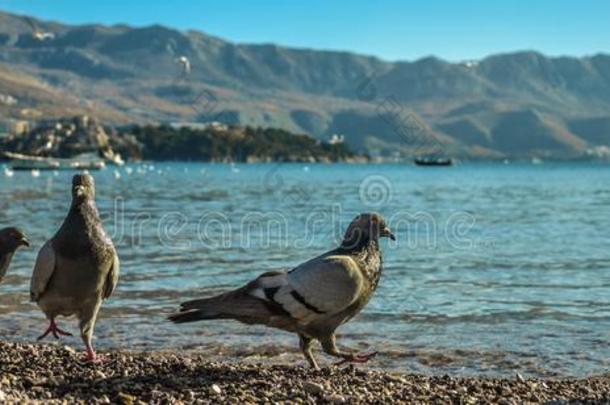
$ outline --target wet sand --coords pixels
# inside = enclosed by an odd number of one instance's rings
[[[524,379],[517,375],[513,379],[456,377],[390,373],[370,370],[365,367],[329,367],[316,371],[300,366],[211,362],[202,354],[185,353],[110,351],[102,354],[105,358],[104,364],[94,365],[81,362],[82,354],[69,347],[49,344],[40,345],[0,342],[0,403],[20,403],[36,401],[47,403],[123,403],[127,404],[148,403],[271,403],[280,402],[303,403],[392,403],[396,402],[473,404],[478,403],[502,403],[506,404],[572,401],[598,403],[610,403],[610,374],[578,380],[564,379]]]

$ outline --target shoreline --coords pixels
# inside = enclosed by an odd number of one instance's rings
[[[224,165],[338,165],[373,166],[386,165],[403,165],[415,167],[422,167],[415,164],[412,159],[395,160],[393,159],[372,159],[349,159],[333,161],[323,160],[264,160],[266,159],[244,161],[234,160],[196,160],[178,159],[174,160],[158,159],[126,160],[123,165],[115,166],[111,164],[107,164],[105,168],[114,167],[119,169],[126,166],[148,164],[148,165],[161,164],[201,164]],[[602,159],[553,159],[545,160],[539,163],[535,163],[527,159],[461,159],[457,158],[452,166],[446,166],[450,168],[462,165],[484,165],[488,164],[492,165],[503,166],[520,165],[538,167],[546,165],[580,164],[606,166],[610,165],[610,160]],[[0,165],[10,165],[13,160],[3,158],[0,154]]]
[[[70,347],[51,344],[32,344],[0,342],[0,403],[43,401],[47,403],[75,402],[136,404],[141,402],[227,403],[267,403],[291,401],[297,403],[361,403],[374,401],[384,403],[400,402],[417,403],[473,403],[486,402],[510,404],[514,403],[560,401],[592,401],[597,403],[610,401],[610,374],[578,379],[524,379],[519,374],[512,378],[465,377],[398,373],[373,370],[365,366],[326,367],[318,372],[299,365],[274,365],[209,361],[205,354],[190,352],[171,352],[101,351],[106,361],[98,366],[81,362],[81,353]]]

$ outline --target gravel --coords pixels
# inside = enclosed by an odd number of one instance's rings
[[[89,364],[82,362],[82,355],[69,348],[56,345],[38,345],[0,342],[0,403],[24,403],[36,401],[47,403],[116,403],[129,404],[152,403],[330,403],[334,404],[375,403],[442,403],[465,404],[491,403],[506,404],[537,403],[610,403],[610,374],[582,379],[529,379],[518,375],[508,379],[398,374],[367,370],[363,367],[325,368],[317,372],[301,366],[221,363],[207,361],[204,355],[177,353],[112,351],[104,354],[104,364]]]

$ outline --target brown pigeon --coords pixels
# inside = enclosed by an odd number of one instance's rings
[[[51,333],[56,337],[70,334],[58,328],[55,320],[57,316],[67,316],[76,315],[80,323],[81,336],[86,348],[86,358],[89,362],[97,360],[91,341],[96,320],[102,301],[110,296],[116,287],[119,275],[119,260],[112,242],[104,230],[95,202],[95,187],[93,177],[88,174],[78,174],[73,177],[72,188],[72,203],[67,216],[58,232],[43,246],[38,255],[31,282],[31,299],[38,304],[50,322],[48,329],[40,336],[39,341]]]
[[[29,246],[29,242],[24,233],[20,229],[13,227],[0,229],[0,282],[1,282],[7,271],[15,251],[22,246]]]
[[[395,238],[382,217],[375,213],[365,213],[359,215],[351,222],[339,247],[304,263],[287,272],[275,271],[265,273],[241,288],[217,296],[181,303],[181,311],[168,317],[174,323],[182,323],[213,319],[233,319],[249,324],[261,324],[295,333],[300,336],[300,347],[305,357],[313,368],[319,368],[312,354],[311,347],[313,340],[318,340],[327,354],[340,358],[344,362],[366,362],[377,353],[362,354],[339,350],[335,343],[335,330],[361,311],[368,302],[376,289],[382,272],[382,257],[379,245],[379,237]]]

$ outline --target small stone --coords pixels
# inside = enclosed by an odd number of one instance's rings
[[[127,394],[123,393],[119,393],[119,397],[124,405],[132,405],[134,404],[136,399],[134,396]]]
[[[308,393],[313,395],[317,395],[323,392],[324,391],[324,387],[320,384],[312,382],[305,382],[303,385],[303,389]]]
[[[71,347],[66,345],[66,346],[63,347],[64,350],[72,354],[76,354],[76,350]]]
[[[222,392],[221,388],[216,384],[212,384],[210,388],[210,392],[215,395],[220,395]]]
[[[100,402],[106,404],[110,404],[110,400],[108,396],[107,395],[103,395],[102,397],[101,395]]]
[[[346,399],[342,395],[336,394],[332,394],[330,395],[326,395],[324,398],[324,400],[334,404],[342,404],[346,403]]]
[[[100,370],[96,370],[95,373],[96,377],[100,378],[101,379],[105,379],[107,378],[105,374],[106,373],[104,373]]]
[[[385,376],[386,380],[393,382],[402,384],[406,383],[406,380],[403,378],[402,377],[390,374]]]
[[[41,378],[37,379],[29,377],[25,378],[25,380],[29,385],[33,387],[45,385],[47,381],[47,379],[45,378]]]
[[[516,377],[517,381],[521,383],[525,383],[525,379],[523,377],[520,373],[516,373]]]

